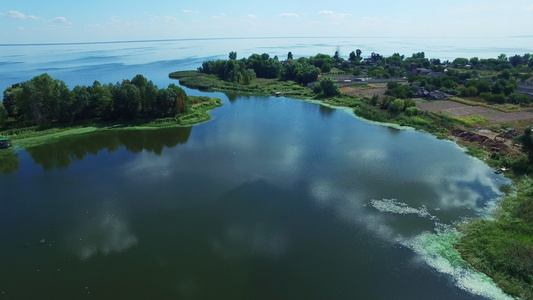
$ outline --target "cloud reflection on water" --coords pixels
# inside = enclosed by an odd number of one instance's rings
[[[85,260],[90,258],[98,254],[107,255],[114,253],[119,253],[124,251],[131,247],[135,246],[138,242],[137,238],[131,231],[125,220],[113,214],[107,212],[102,214],[99,218],[88,219],[78,232],[71,235],[71,244],[75,245],[75,251],[80,259]]]

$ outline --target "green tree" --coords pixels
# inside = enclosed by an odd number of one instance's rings
[[[256,75],[253,69],[248,69],[244,72],[243,79],[243,83],[244,85],[248,85],[252,83],[256,78]]]
[[[190,110],[190,106],[188,102],[188,98],[187,95],[183,89],[179,87],[174,84],[170,84],[168,87],[169,93],[170,91],[170,96],[174,101],[174,106],[175,108],[173,113],[176,114],[181,114],[186,113]]]
[[[90,96],[90,117],[95,118],[110,119],[114,112],[114,101],[112,93],[110,87],[105,85],[101,85],[99,81],[94,81],[92,88],[88,89]],[[114,85],[109,85],[112,87]]]
[[[457,94],[461,97],[468,97],[469,95],[469,93],[466,87],[462,86],[458,86],[456,90]]]
[[[338,86],[334,80],[328,77],[326,77],[320,81],[319,85],[321,93],[326,97],[331,97],[340,95],[340,91]]]
[[[289,51],[287,55],[287,60],[293,60],[293,56],[292,52]]]
[[[513,65],[513,67],[524,64],[524,61],[522,56],[518,55],[515,55],[509,58],[509,62]]]
[[[389,106],[389,111],[391,111],[393,113],[399,113],[403,111],[405,105],[404,100],[400,99],[395,99]]]
[[[360,49],[356,49],[356,56],[359,62],[361,59],[362,51]]]
[[[141,101],[140,91],[136,85],[131,84],[129,80],[124,80],[121,84],[117,85],[114,97],[114,113],[116,118],[134,119],[139,116],[142,108]]]
[[[3,127],[6,122],[8,117],[8,113],[4,106],[2,101],[0,101],[0,128]]]
[[[91,95],[88,89],[84,86],[76,86],[72,91],[73,104],[72,108],[75,119],[87,119],[92,117],[91,107],[90,102],[91,104]]]
[[[467,88],[468,94],[471,97],[477,96],[479,93],[478,89],[474,86],[470,86]]]
[[[524,134],[522,135],[518,138],[522,145],[523,150],[528,154],[528,158],[530,163],[533,163],[533,138],[532,133],[533,131],[531,127],[527,127],[524,131]]]
[[[51,123],[57,121],[60,116],[60,108],[63,102],[68,102],[68,89],[64,82],[59,80],[54,80],[49,74],[43,74],[33,78],[29,81],[21,83],[22,92],[16,98],[16,104],[19,109],[21,114],[26,122],[30,124],[35,124],[39,125]]]
[[[229,54],[229,59],[232,60],[236,60],[237,58],[237,52],[233,51],[232,50]]]
[[[353,50],[349,55],[349,61],[352,62],[356,62],[357,60],[357,56],[355,52]]]
[[[466,66],[468,64],[469,60],[465,58],[457,58],[452,62],[453,66],[457,68]]]
[[[9,116],[13,117],[14,118],[18,118],[20,114],[19,113],[19,109],[17,105],[17,102],[16,97],[20,98],[22,91],[20,84],[15,84],[10,87],[8,87],[4,90],[3,97],[3,104]]]

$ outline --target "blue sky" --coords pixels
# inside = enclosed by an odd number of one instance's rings
[[[312,37],[321,36],[390,37],[499,37],[533,35],[533,1],[515,0],[500,1],[456,0],[437,1],[433,0],[395,1],[289,1],[285,0],[257,1],[230,0],[226,1],[187,1],[153,0],[148,1],[102,0],[79,1],[73,0],[0,0],[0,44],[19,43],[45,43],[196,38],[229,37]]]

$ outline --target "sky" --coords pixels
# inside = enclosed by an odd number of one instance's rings
[[[0,0],[0,44],[64,43],[203,38],[280,37],[500,37],[533,35],[533,0],[509,0],[503,1],[471,0],[355,1],[351,0],[323,1],[278,0],[260,1],[229,0],[225,1],[206,1],[152,0],[148,1],[102,0],[79,1],[75,0]]]

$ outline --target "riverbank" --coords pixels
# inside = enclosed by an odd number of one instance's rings
[[[285,83],[278,80],[271,80],[266,84],[260,80],[249,86],[222,81],[213,75],[208,75],[195,71],[171,73],[169,77],[179,79],[181,84],[187,87],[229,93],[241,93],[260,95],[283,95],[293,98],[308,99],[336,107],[345,107],[353,110],[354,114],[365,119],[381,123],[390,123],[410,127],[430,133],[441,139],[451,139],[466,149],[466,153],[476,157],[495,168],[514,166],[513,173],[504,174],[513,180],[514,185],[505,189],[506,195],[491,219],[473,220],[458,227],[462,237],[454,241],[456,249],[460,251],[462,258],[472,267],[488,275],[508,294],[527,299],[533,298],[533,226],[533,203],[530,199],[533,194],[533,182],[525,171],[519,174],[519,166],[526,163],[525,155],[519,147],[512,147],[513,140],[518,134],[505,131],[500,136],[500,144],[487,143],[476,127],[485,119],[456,117],[443,112],[415,111],[415,113],[392,113],[381,108],[368,97],[361,98],[345,95],[326,98],[317,97],[309,88],[297,85],[297,92],[286,91],[294,83]],[[494,122],[489,125],[495,130],[505,130],[507,124]],[[303,87],[308,92],[301,92]]]
[[[112,129],[116,130],[157,129],[165,127],[188,127],[200,124],[209,121],[211,118],[209,112],[217,107],[223,106],[220,98],[215,98],[192,96],[188,96],[192,105],[188,113],[169,118],[149,119],[141,119],[117,122],[109,122],[98,120],[90,120],[82,122],[70,124],[52,125],[44,127],[35,126],[22,128],[14,128],[0,132],[0,137],[6,137],[12,140],[14,148],[29,148],[48,143],[58,139],[70,136],[90,133],[95,131]]]

